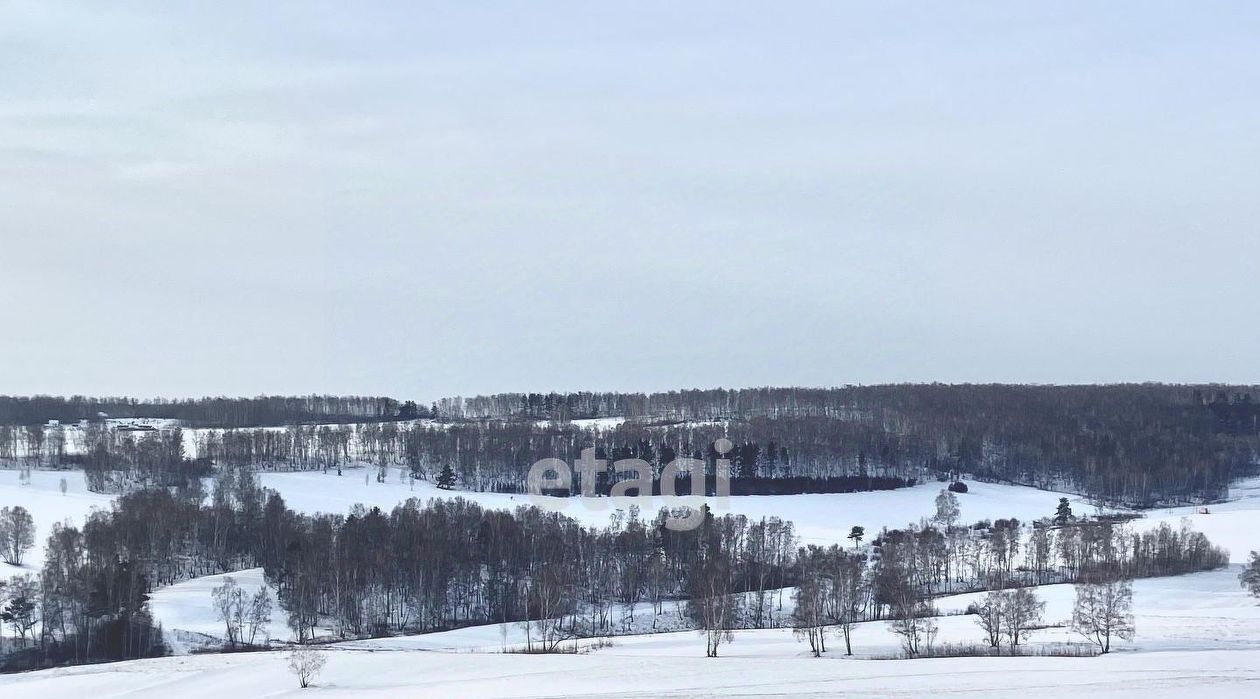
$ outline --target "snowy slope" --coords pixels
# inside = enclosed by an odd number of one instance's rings
[[[652,517],[664,502],[658,498],[532,498],[528,496],[441,490],[423,480],[408,485],[394,471],[386,483],[376,483],[373,470],[346,469],[343,476],[318,472],[261,472],[261,484],[282,494],[290,508],[303,512],[346,513],[356,502],[388,510],[411,497],[421,499],[462,497],[488,508],[511,509],[522,505],[537,504],[573,517],[591,526],[605,526],[612,512],[638,504],[644,517]],[[929,517],[935,512],[934,499],[944,484],[926,483],[911,488],[857,493],[757,496],[741,496],[711,503],[715,514],[736,513],[755,519],[776,516],[793,522],[802,544],[845,543],[851,526],[865,526],[868,538],[884,527],[903,527]],[[1144,511],[1132,525],[1141,531],[1164,522],[1178,528],[1184,519],[1196,530],[1205,533],[1213,543],[1229,549],[1232,563],[1245,563],[1249,551],[1260,549],[1260,477],[1234,483],[1229,501],[1209,507],[1209,514],[1201,514],[1192,506]],[[1026,522],[1053,515],[1060,497],[1067,497],[1076,515],[1095,514],[1099,510],[1079,496],[1021,486],[968,482],[969,492],[958,495],[962,522],[1014,517]]]
[[[1156,526],[1163,521],[1176,528],[1184,518],[1195,530],[1203,532],[1213,544],[1229,549],[1232,563],[1245,563],[1248,559],[1250,550],[1260,550],[1260,478],[1252,478],[1235,482],[1231,485],[1229,501],[1208,506],[1209,514],[1199,514],[1198,507],[1190,506],[1144,511],[1145,518],[1134,523],[1137,529]]]
[[[88,514],[95,508],[108,509],[112,500],[111,496],[88,492],[82,471],[32,471],[30,485],[19,485],[19,473],[15,470],[0,470],[0,507],[20,505],[30,511],[36,527],[34,548],[24,556],[23,566],[19,568],[0,562],[0,577],[37,572],[43,565],[45,544],[54,523],[68,521],[77,526],[82,526]],[[60,493],[60,482],[64,478],[67,484],[67,494]]]
[[[612,512],[638,504],[644,517],[652,517],[664,502],[659,498],[533,498],[529,496],[440,490],[428,482],[403,483],[395,471],[385,483],[376,483],[373,470],[366,479],[364,469],[347,469],[342,476],[317,472],[271,472],[259,474],[262,485],[281,493],[289,507],[302,512],[346,513],[356,502],[388,510],[411,497],[420,499],[462,497],[488,508],[508,509],[536,503],[594,526],[606,526]],[[845,543],[852,525],[865,526],[869,537],[884,527],[901,527],[931,516],[935,511],[934,499],[945,484],[929,483],[893,491],[829,494],[741,496],[711,503],[715,514],[736,513],[754,519],[775,516],[794,522],[802,543]],[[1024,487],[969,482],[970,492],[959,495],[963,521],[1015,517],[1025,521],[1053,515],[1060,497],[1069,497],[1078,515],[1096,511],[1076,496]],[[1260,500],[1253,504],[1260,512]]]
[[[795,697],[918,697],[935,694],[969,697],[1059,697],[1077,691],[1100,697],[1160,699],[1210,692],[1213,698],[1260,696],[1260,607],[1237,586],[1237,565],[1221,571],[1135,582],[1136,640],[1118,644],[1119,652],[1100,658],[981,658],[897,661],[870,660],[897,652],[897,642],[882,621],[859,625],[853,637],[858,658],[839,658],[833,638],[829,657],[814,660],[788,630],[740,631],[718,659],[703,659],[703,643],[694,631],[617,637],[612,646],[576,656],[504,655],[499,650],[525,642],[520,624],[492,625],[418,636],[343,643],[327,648],[331,661],[318,683],[320,695],[402,697],[667,697],[674,696]],[[301,696],[279,653],[189,656],[0,676],[0,695],[52,699],[88,696],[164,697]],[[831,495],[733,497],[726,511],[794,520],[805,543],[844,542],[850,526],[861,525],[871,532],[916,521],[931,514],[940,483],[896,491]],[[425,483],[378,483],[353,469],[341,477],[319,473],[261,473],[262,484],[281,492],[290,506],[301,511],[344,512],[357,502],[389,508],[410,497],[465,497],[489,507],[515,507],[531,501],[523,496],[440,491]],[[16,471],[0,471],[0,505],[24,504],[36,518],[40,548],[29,557],[32,568],[42,559],[42,542],[53,522],[68,519],[79,525],[92,507],[107,507],[110,497],[86,493],[80,472],[35,472],[31,486],[18,486]],[[1235,562],[1260,545],[1260,480],[1238,484],[1234,499],[1199,515],[1193,507],[1153,511],[1135,526],[1178,525],[1183,517],[1232,550]],[[180,639],[223,635],[211,609],[210,592],[225,576],[209,576],[156,591],[151,605],[157,618]],[[964,521],[1014,516],[1026,521],[1051,514],[1061,494],[1028,488],[971,483],[971,492],[960,496]],[[557,499],[550,504],[590,524],[604,524],[615,507],[628,507],[629,501]],[[1048,625],[1061,624],[1071,615],[1072,586],[1040,587]],[[981,634],[970,616],[942,616],[939,641],[978,642]],[[1063,626],[1039,630],[1030,640],[1036,644],[1079,641]],[[979,595],[958,595],[937,601],[943,613],[960,611]],[[231,574],[250,590],[264,583],[259,570]],[[290,637],[278,609],[270,629],[275,638]],[[1094,511],[1077,498],[1070,498],[1077,513]],[[70,489],[64,497],[57,486],[64,476]]]
[[[1239,565],[1225,569],[1182,576],[1136,580],[1134,584],[1134,614],[1138,636],[1132,642],[1116,641],[1115,648],[1122,651],[1215,650],[1260,650],[1260,604],[1237,584]],[[431,634],[347,642],[342,647],[370,650],[431,650],[493,652],[525,646],[526,636],[521,624],[493,624]],[[1041,586],[1035,592],[1046,605],[1043,620],[1049,628],[1033,632],[1030,641],[1034,645],[1084,642],[1067,628],[1072,614],[1074,587],[1068,584]],[[980,643],[983,635],[972,616],[961,615],[969,604],[980,599],[985,593],[971,593],[938,598],[939,642]],[[724,655],[755,657],[759,653],[790,656],[805,649],[788,628],[739,632],[736,643],[721,650]],[[703,653],[703,645],[694,631],[613,638],[617,652],[654,655],[667,646],[680,654]],[[897,654],[900,644],[885,622],[867,622],[854,626],[854,649],[856,657],[885,657]],[[640,624],[648,622],[648,605],[639,605],[637,614]],[[838,640],[829,642],[832,651],[841,646]],[[622,611],[616,609],[613,617],[619,619]],[[674,614],[666,604],[666,617]],[[790,594],[784,609],[790,611]]]
[[[1183,699],[1187,694],[1218,699],[1253,698],[1260,689],[1260,651],[1178,651],[1154,653],[1117,653],[1097,658],[975,658],[893,661],[804,657],[801,645],[785,643],[782,633],[741,633],[724,658],[706,659],[695,655],[702,642],[688,634],[685,654],[672,639],[653,637],[630,646],[617,646],[582,655],[549,656],[328,649],[329,662],[313,690],[299,690],[280,652],[192,656],[42,671],[0,677],[0,695],[46,699],[76,699],[87,696],[138,699],[221,699],[225,697],[299,697],[313,691],[316,696],[459,699],[541,697],[642,699],[670,697],[809,698],[836,697],[924,697],[928,696],[1061,698],[1076,695],[1122,699]]]
[[[150,609],[155,619],[161,623],[169,643],[176,654],[184,654],[196,647],[204,645],[220,645],[226,634],[223,622],[218,619],[212,604],[212,591],[230,577],[250,597],[266,585],[262,567],[229,573],[200,577],[157,590],[150,596]],[[286,615],[279,606],[274,590],[269,590],[273,604],[272,619],[266,630],[266,638],[255,638],[256,643],[263,644],[269,639],[284,641],[292,640],[293,636],[286,623]]]

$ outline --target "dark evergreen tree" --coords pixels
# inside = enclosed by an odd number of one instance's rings
[[[1055,525],[1063,525],[1074,520],[1075,518],[1071,509],[1069,501],[1066,497],[1060,497],[1054,518]]]
[[[436,482],[437,487],[446,490],[453,490],[456,484],[456,475],[450,463],[445,463],[439,475]]]

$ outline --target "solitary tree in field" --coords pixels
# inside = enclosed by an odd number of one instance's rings
[[[864,537],[865,533],[864,527],[860,526],[853,526],[847,538],[853,541],[855,548],[858,546]]]
[[[24,553],[34,546],[35,528],[33,519],[28,511],[21,505],[0,509],[0,559],[11,565],[21,565]]]
[[[1132,586],[1128,580],[1112,578],[1099,582],[1087,582],[1076,585],[1076,597],[1072,620],[1072,629],[1097,644],[1103,653],[1109,653],[1112,636],[1127,640],[1132,638],[1135,632],[1132,610]]]
[[[1240,574],[1239,579],[1241,585],[1247,589],[1254,596],[1260,597],[1260,553],[1253,551],[1250,554],[1250,560],[1248,564]]]
[[[953,526],[958,520],[960,516],[960,508],[958,500],[954,493],[946,489],[942,489],[935,500],[936,510],[933,520],[939,523],[947,529]]]
[[[290,669],[298,679],[301,688],[307,688],[312,680],[316,677],[326,663],[326,657],[319,651],[310,648],[300,647],[290,652],[288,659],[288,665]]]

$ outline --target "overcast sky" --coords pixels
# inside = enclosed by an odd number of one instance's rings
[[[722,2],[148,2],[72,3],[2,2],[0,10],[0,393],[184,395],[334,392],[428,398],[503,391],[939,381],[1107,382],[1141,380],[1260,382],[1260,6],[1252,2],[969,3]]]

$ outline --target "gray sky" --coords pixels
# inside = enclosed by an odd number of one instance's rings
[[[0,362],[0,393],[185,395],[332,392],[429,398],[510,390],[621,389],[938,380],[1068,382],[1140,380],[1260,382],[1260,230],[1260,6],[1252,2],[843,3],[649,2],[165,2],[67,3],[39,0],[0,3]]]

